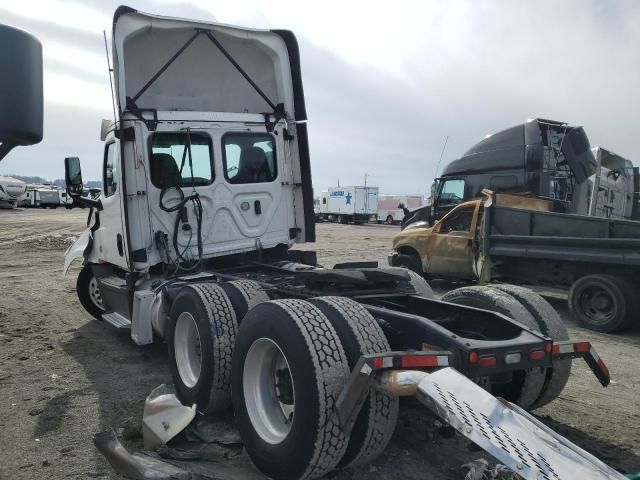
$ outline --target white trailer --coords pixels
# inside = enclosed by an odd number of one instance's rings
[[[346,223],[350,222],[359,223],[364,223],[376,218],[378,213],[378,196],[379,188],[366,186],[345,186],[329,188],[326,192],[321,192],[318,210],[320,218],[340,223]]]
[[[26,183],[11,177],[0,176],[0,208],[16,208],[25,196],[27,186]]]
[[[57,208],[61,203],[59,190],[46,185],[28,185],[26,188],[26,192],[19,205],[23,206],[37,208]]]
[[[378,211],[377,218],[379,222],[383,222],[390,224],[400,223],[405,215],[404,207],[411,211],[424,205],[424,198],[420,195],[400,195],[380,194],[378,198]]]
[[[63,205],[66,209],[70,209],[73,208],[74,204],[73,198],[64,191],[60,190],[59,193],[60,198],[59,202],[62,207]]]

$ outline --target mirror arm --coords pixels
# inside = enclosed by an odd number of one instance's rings
[[[99,211],[103,211],[103,206],[101,200],[92,199],[80,196],[73,196],[73,200],[82,206],[86,206],[88,207],[95,208]]]

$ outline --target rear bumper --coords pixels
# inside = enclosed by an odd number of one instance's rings
[[[455,352],[449,351],[426,351],[394,352],[388,352],[361,356],[351,373],[349,380],[338,398],[334,407],[341,426],[346,432],[350,431],[365,400],[370,388],[374,388],[373,382],[385,382],[384,377],[380,375],[384,372],[410,370],[432,372],[447,367],[455,367],[457,361]],[[607,367],[589,342],[566,342],[547,343],[548,347],[547,355],[540,362],[540,367],[552,367],[554,360],[563,359],[584,358],[594,374],[604,388],[610,384],[610,374]],[[391,390],[388,385],[377,385],[387,392],[402,396],[415,394],[415,386],[413,380],[410,376],[398,376],[393,379],[395,384]],[[490,370],[485,369],[483,375],[489,374]],[[403,378],[407,384],[403,385]]]

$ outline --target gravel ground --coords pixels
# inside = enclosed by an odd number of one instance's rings
[[[125,428],[129,446],[140,446],[136,434],[145,396],[158,384],[170,381],[164,345],[137,347],[123,334],[100,322],[90,319],[78,302],[75,293],[76,264],[67,277],[62,277],[63,251],[84,228],[87,210],[0,210],[0,432],[0,479],[114,478],[105,462],[92,446],[92,435],[110,427]],[[613,466],[623,470],[640,470],[640,394],[637,361],[640,357],[640,335],[637,330],[620,335],[599,334],[579,328],[570,317],[563,299],[556,295],[550,299],[569,327],[572,337],[591,341],[610,367],[615,383],[603,390],[582,361],[575,364],[568,386],[558,400],[536,412],[543,421]],[[463,479],[460,465],[481,455],[458,438],[452,437],[414,401],[403,402],[399,427],[388,449],[373,465],[331,474],[334,479]],[[319,224],[317,244],[302,247],[317,249],[321,264],[330,266],[339,261],[374,260],[385,263],[397,227]],[[435,290],[442,293],[453,286],[436,283]]]

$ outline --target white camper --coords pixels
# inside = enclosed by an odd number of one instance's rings
[[[59,192],[57,188],[53,188],[49,185],[28,185],[26,188],[26,193],[20,204],[22,206],[37,208],[37,207],[44,208],[57,208],[61,203]]]
[[[400,223],[404,217],[405,213],[403,207],[411,211],[421,207],[424,205],[424,198],[420,195],[400,195],[380,194],[378,198],[378,212],[377,217],[379,222],[384,222],[391,225],[392,224]]]
[[[340,223],[354,222],[355,223],[364,223],[376,218],[378,209],[378,187],[360,186],[331,187],[326,191],[321,192],[319,199],[318,210],[320,218]]]
[[[66,191],[63,190],[59,190],[60,201],[60,205],[66,207],[64,208],[69,209],[73,208],[74,204],[73,199],[70,195],[68,195]]]
[[[15,208],[24,197],[27,189],[27,184],[17,179],[10,177],[0,176],[0,208]]]

